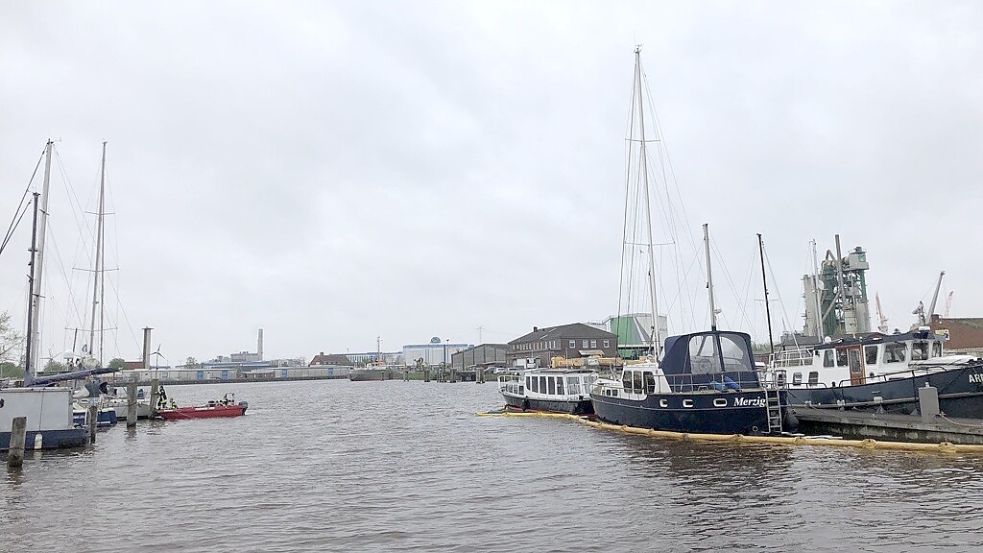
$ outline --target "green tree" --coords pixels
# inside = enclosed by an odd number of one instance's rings
[[[125,360],[121,358],[113,358],[108,365],[109,368],[118,369],[122,369],[125,365]]]
[[[23,375],[23,369],[16,364],[11,362],[0,362],[0,378],[21,378]]]
[[[44,366],[43,372],[49,374],[55,374],[60,373],[67,372],[68,369],[66,365],[51,358]]]
[[[20,345],[22,338],[13,329],[10,324],[10,315],[6,312],[0,312],[0,362],[11,361],[10,357],[16,347]]]

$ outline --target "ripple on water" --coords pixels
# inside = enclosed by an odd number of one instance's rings
[[[94,450],[49,454],[28,462],[21,473],[5,473],[0,484],[0,551],[21,551],[26,543],[39,550],[84,552],[116,550],[247,551],[721,551],[976,551],[983,546],[978,514],[983,504],[983,460],[975,457],[874,451],[679,442],[601,431],[562,420],[474,417],[473,412],[499,406],[494,385],[334,381],[171,387],[168,392],[182,402],[217,397],[230,390],[251,403],[248,416],[237,419],[146,423],[130,434],[122,426],[100,433]]]

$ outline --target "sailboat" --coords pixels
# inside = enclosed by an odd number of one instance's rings
[[[783,390],[766,388],[759,381],[754,364],[750,336],[742,332],[726,331],[717,329],[710,258],[709,226],[703,224],[711,330],[667,337],[663,346],[660,339],[654,260],[644,117],[643,85],[639,46],[635,50],[635,65],[631,113],[633,119],[629,127],[629,146],[638,145],[639,154],[636,161],[641,166],[633,174],[629,155],[629,186],[633,175],[638,176],[638,196],[644,197],[648,266],[646,287],[650,297],[653,326],[651,334],[650,355],[636,364],[625,364],[619,379],[599,379],[590,392],[596,418],[612,424],[677,432],[727,434],[766,434],[792,430],[793,419],[785,402]],[[626,200],[626,218],[632,201],[630,185]],[[637,128],[641,136],[634,137]]]
[[[24,386],[0,388],[0,449],[9,449],[11,436],[11,425],[14,418],[27,417],[27,429],[24,449],[46,449],[79,447],[85,445],[87,439],[86,430],[75,425],[73,419],[71,389],[58,387],[41,387],[46,383],[34,378],[40,349],[37,342],[39,331],[38,309],[41,297],[41,279],[47,209],[47,198],[50,180],[50,168],[53,142],[49,140],[45,148],[45,170],[41,193],[33,193],[33,216],[28,280],[30,292],[28,303],[28,324],[26,336]]]

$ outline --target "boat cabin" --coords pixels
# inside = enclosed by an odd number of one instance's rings
[[[707,391],[738,391],[744,388],[758,388],[760,384],[754,365],[750,336],[744,333],[725,331],[708,331],[666,338],[663,358],[660,364],[650,362],[624,366],[620,387],[605,387],[599,392],[603,395],[619,395],[634,396],[680,392]]]
[[[534,369],[515,374],[499,377],[499,387],[500,391],[516,396],[525,397],[532,399],[577,399],[589,396],[590,388],[597,379],[597,375],[594,371],[561,369]]]
[[[924,329],[910,332],[890,335],[874,333],[860,337],[845,337],[816,346],[811,353],[807,350],[799,350],[793,354],[777,355],[772,364],[771,377],[779,386],[804,387],[830,387],[865,384],[871,381],[880,381],[911,376],[911,365],[941,357],[943,353],[943,338]]]

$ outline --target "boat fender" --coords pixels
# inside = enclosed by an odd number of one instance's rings
[[[522,410],[524,411],[528,410],[530,406],[528,398],[524,398],[522,404]]]
[[[741,388],[734,380],[727,376],[723,376],[723,381],[726,387],[731,390],[739,392]]]
[[[783,416],[783,430],[787,432],[797,432],[799,427],[799,420],[795,415],[793,409],[785,409]]]

